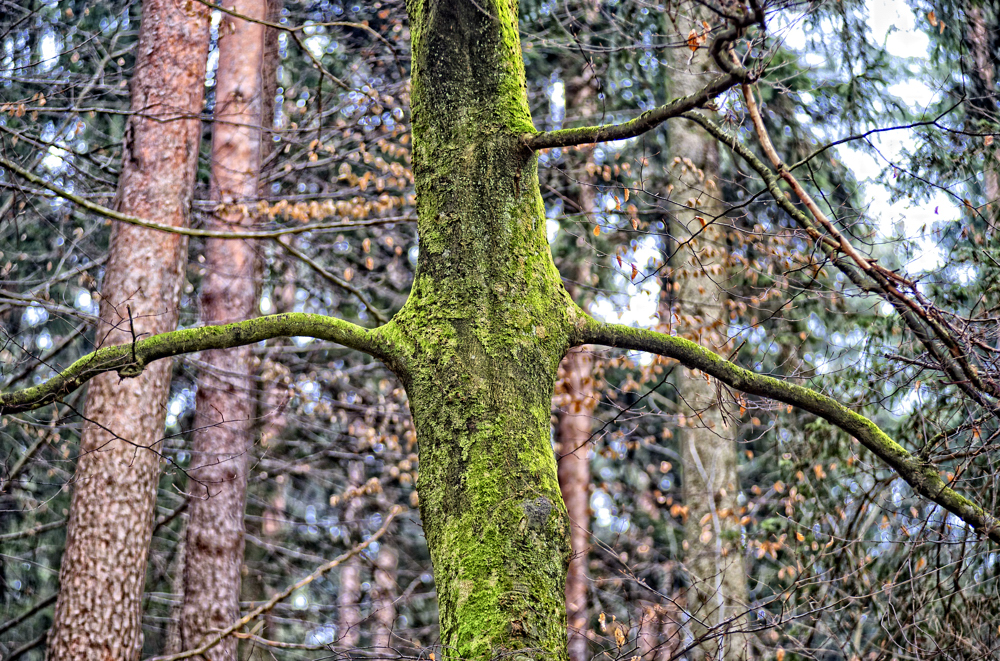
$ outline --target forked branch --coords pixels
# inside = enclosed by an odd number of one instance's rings
[[[909,452],[890,437],[869,419],[849,409],[833,399],[811,389],[744,369],[691,341],[649,330],[604,323],[589,319],[578,327],[573,345],[598,344],[622,349],[642,351],[675,359],[690,368],[698,370],[737,390],[789,404],[821,417],[854,437],[895,471],[920,495],[938,504],[995,542],[1000,543],[1000,521],[981,507],[955,491],[940,477],[935,467]]]

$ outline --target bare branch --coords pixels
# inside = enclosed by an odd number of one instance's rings
[[[668,119],[700,107],[741,81],[734,76],[727,74],[717,78],[697,93],[683,97],[644,113],[638,117],[620,124],[580,127],[523,135],[522,140],[527,147],[535,151],[545,149],[612,141],[636,137],[653,129]]]
[[[124,214],[67,191],[53,184],[8,160],[0,156],[0,165],[25,180],[98,215],[129,224],[155,230],[187,236],[237,240],[250,239],[272,239],[287,235],[298,234],[314,230],[345,229],[412,221],[417,219],[411,216],[400,216],[348,222],[339,222],[317,223],[295,227],[272,230],[231,232],[226,231],[186,228],[163,224]]]

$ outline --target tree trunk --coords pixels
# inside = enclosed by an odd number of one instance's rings
[[[520,136],[534,131],[528,111],[515,3],[496,1],[413,0],[408,4],[412,38],[412,110],[420,253],[412,292],[402,310],[380,332],[401,348],[399,356],[388,360],[406,386],[420,444],[419,496],[423,524],[434,567],[439,602],[442,645],[449,656],[483,660],[512,652],[514,658],[566,659],[565,574],[570,552],[568,518],[561,498],[550,436],[550,412],[557,367],[568,347],[576,312],[550,256],[537,174],[537,160]]]
[[[981,99],[988,99],[991,105],[994,100],[992,96],[995,89],[995,71],[991,57],[990,36],[983,14],[982,8],[977,6],[969,6],[966,13],[968,22],[967,40],[970,44],[975,65],[972,72],[978,84],[974,86],[975,91],[982,93]],[[984,169],[983,187],[987,205],[987,218],[992,224],[1000,215],[1000,181],[997,158],[995,155],[985,161]],[[971,104],[971,115],[979,119],[983,118],[990,119],[996,108],[985,108],[975,107],[979,104]]]
[[[162,437],[172,364],[161,360],[127,383],[111,372],[95,378],[89,387],[81,445],[71,504],[67,541],[60,572],[61,587],[49,639],[48,658],[63,661],[72,659],[102,661],[137,659],[142,645],[140,602],[144,586],[147,553],[151,535],[160,461],[156,443]],[[167,0],[146,0],[143,4],[137,60],[131,89],[133,114],[128,125],[117,198],[118,210],[163,224],[178,226],[187,225],[197,162],[209,29],[209,9],[205,5]],[[100,345],[131,343],[138,334],[146,337],[175,329],[187,246],[185,237],[118,223],[113,227],[108,265],[102,287],[101,320],[95,337]]]
[[[397,571],[398,559],[396,551],[388,546],[382,546],[379,551],[374,574],[376,589],[376,596],[374,600],[374,605],[376,624],[372,647],[378,658],[390,658],[395,655],[393,648],[392,634],[397,614],[395,606],[395,601],[397,590]]]
[[[244,549],[244,523],[248,458],[255,405],[251,346],[203,353],[197,393],[189,487],[192,496],[187,527],[183,603],[180,614],[181,649],[196,648],[215,632],[239,618],[239,598]],[[262,157],[262,133],[268,92],[263,83],[266,28],[262,24],[224,15],[220,29],[215,114],[212,145],[211,196],[220,205],[212,223],[213,229],[235,231],[251,222],[245,203],[256,198]],[[221,324],[256,317],[259,294],[259,262],[256,242],[244,240],[207,239],[205,243],[205,274],[201,291],[201,318],[205,324]],[[232,7],[237,13],[255,19],[267,19],[269,14],[266,0],[236,0]],[[203,655],[210,660],[236,659],[238,639],[229,636]]]
[[[564,391],[564,410],[559,414],[558,431],[560,457],[558,467],[559,482],[571,525],[571,546],[573,553],[568,569],[566,588],[566,601],[569,630],[569,661],[586,661],[589,657],[586,632],[588,621],[588,594],[587,561],[590,542],[590,509],[589,505],[591,433],[594,408],[596,404],[592,377],[593,359],[587,348],[577,348],[569,352],[562,365],[563,378],[561,386]]]
[[[738,494],[737,451],[732,428],[726,424],[716,385],[694,370],[684,369],[676,384],[682,421],[678,424],[682,461],[684,502],[687,508],[685,564],[692,583],[687,600],[692,635],[706,638],[695,652],[696,658],[737,660],[746,658],[746,637],[735,630],[744,628],[745,618],[739,617],[746,609],[746,578],[740,541],[740,527],[736,499]],[[716,141],[697,126],[687,123],[670,126],[672,233],[679,248],[674,256],[674,297],[676,309],[661,311],[661,321],[673,314],[679,321],[673,331],[718,351],[727,344],[728,312],[726,305],[727,256],[724,209],[718,184],[719,158]],[[703,86],[711,77],[711,59],[705,49],[695,52],[673,49],[670,96],[688,95]]]
[[[358,646],[360,639],[360,628],[361,618],[359,605],[361,589],[360,572],[360,561],[356,555],[343,564],[340,574],[340,585],[338,596],[339,630],[340,637],[338,643],[350,651]],[[360,529],[357,519],[361,513],[361,497],[355,496],[348,501],[344,509],[344,530]],[[359,461],[351,461],[348,468],[348,489],[360,487],[364,481],[363,464]],[[351,544],[358,542],[358,539],[350,539]]]

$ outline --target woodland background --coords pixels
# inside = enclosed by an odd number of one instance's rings
[[[768,3],[767,74],[756,90],[771,137],[788,164],[807,160],[797,172],[842,231],[883,265],[919,280],[919,291],[996,365],[1000,352],[1000,237],[996,224],[998,9],[987,2],[912,3],[916,26],[927,38],[926,57],[902,57],[868,27],[877,5],[845,1]],[[921,499],[842,431],[792,408],[739,398],[727,405],[722,429],[733,440],[739,466],[738,523],[724,543],[744,558],[751,645],[760,659],[993,658],[1000,654],[997,550],[940,508]],[[416,509],[417,447],[402,386],[381,364],[341,346],[296,338],[253,346],[253,416],[241,604],[247,611],[372,534],[395,504],[405,508],[387,535],[334,571],[278,604],[239,643],[240,658],[433,658],[439,655],[434,581]],[[409,35],[403,3],[396,0],[353,4],[287,1],[274,13],[274,103],[263,127],[267,148],[257,198],[241,200],[239,210],[274,237],[245,242],[261,259],[259,312],[314,311],[371,326],[405,302],[418,256],[408,126]],[[997,401],[984,406],[931,366],[890,306],[851,284],[766,195],[756,174],[720,145],[717,171],[699,179],[726,207],[725,257],[709,286],[725,292],[725,331],[715,348],[745,367],[810,384],[874,420],[893,437],[925,450],[952,482],[997,513]],[[620,352],[584,351],[569,356],[552,410],[556,453],[583,459],[561,473],[566,490],[586,495],[584,547],[577,546],[586,597],[571,661],[600,657],[667,661],[688,646],[685,552],[699,536],[684,499],[677,431],[700,423],[685,407],[681,369]],[[141,6],[136,2],[0,0],[0,156],[82,199],[112,206],[120,165]],[[684,240],[671,230],[671,191],[699,169],[672,150],[689,126],[672,123],[634,140],[542,153],[540,167],[552,251],[573,297],[603,317],[672,331],[691,325],[680,285],[693,275],[675,260]],[[0,390],[37,383],[91,349],[111,221],[0,168]],[[538,130],[621,121],[667,101],[672,71],[694,51],[675,31],[688,6],[635,0],[521,1],[520,22],[532,113]],[[61,404],[0,420],[0,657],[41,660],[57,589],[84,390]],[[163,439],[156,448],[164,460],[143,602],[144,657],[176,650],[195,394],[207,367],[195,354],[175,360]],[[214,10],[193,227],[204,227],[219,208],[209,195],[217,39],[236,18]],[[180,309],[181,328],[200,324],[198,294],[206,273],[204,241],[193,237]],[[753,134],[738,96],[729,93],[716,100],[715,120],[742,138]],[[855,166],[871,162],[903,217],[873,205]],[[896,95],[918,80],[933,93],[925,105]],[[888,151],[879,131],[890,130],[899,147]]]

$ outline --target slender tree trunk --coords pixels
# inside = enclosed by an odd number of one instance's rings
[[[992,95],[995,93],[995,69],[991,59],[990,36],[981,7],[970,5],[967,10],[968,30],[967,38],[970,44],[975,64],[973,75],[979,80],[975,88],[982,91],[984,98],[978,103],[989,103],[995,106],[995,101]],[[996,156],[988,159],[984,165],[984,193],[986,197],[989,222],[995,223],[1000,215],[1000,168]],[[985,113],[982,109],[973,107],[972,115],[987,116],[990,120],[995,108],[989,108]]]
[[[564,396],[563,411],[559,414],[558,431],[560,457],[558,468],[559,483],[571,525],[571,544],[573,555],[568,568],[566,588],[566,601],[569,630],[569,656],[571,661],[585,661],[589,658],[587,637],[588,611],[588,592],[587,561],[590,542],[590,509],[589,505],[591,433],[594,408],[596,404],[592,377],[593,359],[586,347],[570,350],[563,362],[561,389]]]
[[[692,582],[687,598],[691,632],[697,638],[707,638],[695,654],[698,658],[735,660],[747,658],[746,638],[738,630],[745,627],[746,583],[736,499],[738,494],[737,453],[733,427],[726,425],[716,386],[699,373],[685,368],[676,384],[682,421],[679,426],[683,476],[683,497],[687,508],[685,564]],[[673,314],[678,321],[674,331],[714,350],[720,350],[727,344],[728,312],[726,305],[727,254],[724,209],[718,184],[719,158],[716,141],[698,127],[688,123],[670,126],[672,233],[680,248],[675,254],[674,273],[676,310],[662,310],[661,321]],[[693,54],[686,49],[673,50],[670,96],[689,95],[711,78],[711,59],[704,49]]]
[[[172,362],[160,360],[137,377],[124,383],[113,372],[96,377],[89,385],[81,447],[71,503],[67,542],[60,570],[61,587],[48,647],[49,659],[107,661],[137,659],[142,645],[140,604],[143,591],[160,464],[156,443],[163,433]],[[171,0],[144,0],[137,60],[131,89],[133,114],[128,123],[117,200],[119,210],[166,225],[187,225],[197,164],[209,29],[208,6]],[[113,228],[108,265],[102,286],[101,319],[96,335],[99,344],[126,344],[140,334],[145,337],[176,328],[177,308],[188,242],[180,236],[117,223]]]
[[[186,650],[201,645],[207,637],[238,619],[241,572],[243,562],[247,469],[255,405],[251,346],[204,352],[197,394],[189,488],[192,495],[187,528],[183,603],[180,615],[181,646]],[[215,112],[212,147],[211,196],[220,205],[212,225],[217,229],[236,231],[251,221],[244,205],[257,197],[259,171],[261,166],[264,109],[270,107],[263,81],[266,27],[257,23],[225,15],[220,29]],[[256,242],[242,240],[208,239],[205,244],[205,274],[201,292],[201,319],[207,324],[223,324],[256,316],[259,294],[259,262]],[[236,0],[232,7],[237,13],[256,19],[268,18],[267,0]],[[203,656],[214,661],[236,659],[238,639],[229,636]]]
[[[345,563],[340,573],[340,588],[338,594],[338,602],[340,645],[348,649],[356,649],[360,640],[360,626],[361,618],[359,606],[361,589],[360,572],[360,561],[356,555]],[[348,501],[344,509],[344,523],[347,530],[354,529],[361,509],[361,501],[359,497],[354,497]],[[351,461],[348,467],[348,476],[349,488],[359,487],[363,482],[363,464],[359,461]],[[351,540],[352,544],[358,540]]]
[[[556,400],[561,411],[558,418],[557,431],[559,457],[558,474],[561,491],[571,525],[571,546],[573,554],[567,570],[566,599],[568,626],[568,652],[570,661],[587,661],[590,657],[588,649],[588,557],[590,545],[590,460],[593,413],[597,405],[593,375],[593,359],[589,348],[581,347],[569,351],[560,367],[560,379],[556,387]],[[571,80],[567,86],[567,107],[588,118],[593,111],[592,70],[588,68],[583,74]],[[577,177],[579,189],[576,197],[585,221],[590,221],[594,211],[595,193],[593,178],[581,167]],[[591,275],[588,263],[582,261],[575,270],[575,280],[585,286],[589,285]],[[568,289],[575,300],[581,300],[572,286]]]
[[[376,596],[374,603],[376,624],[373,642],[373,649],[378,658],[389,658],[394,656],[392,634],[397,614],[395,606],[395,599],[397,595],[397,569],[398,559],[395,549],[383,545],[379,550],[374,577],[376,586]]]

